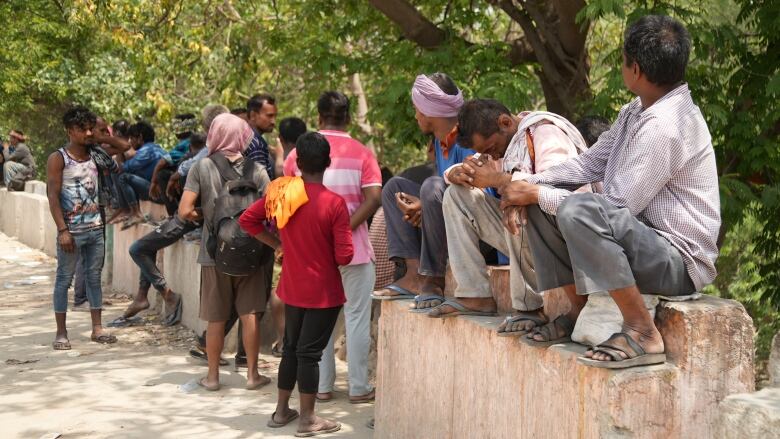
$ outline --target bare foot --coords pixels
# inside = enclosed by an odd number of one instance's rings
[[[538,326],[545,323],[549,320],[545,314],[543,308],[531,311],[517,311],[513,313],[511,317],[504,320],[499,326],[497,330],[498,333],[506,333],[521,334],[526,333]]]
[[[255,390],[260,388],[270,383],[271,379],[263,375],[257,374],[253,377],[248,377],[246,387],[247,390]]]
[[[630,328],[624,324],[622,331],[627,334],[643,348],[647,354],[651,354],[664,353],[665,347],[660,333],[655,327],[639,330]],[[633,352],[633,350],[623,338],[617,338],[609,343],[622,350],[613,349],[621,358],[617,360],[630,358],[624,351]],[[594,353],[591,349],[585,353],[585,357],[600,361],[615,361],[616,359],[605,353]]]
[[[355,396],[351,396],[349,397],[350,403],[356,404],[359,403],[370,402],[374,400],[375,398],[375,390],[373,390],[368,393],[364,395]]]
[[[145,310],[150,307],[149,301],[145,299],[139,301],[135,300],[131,303],[125,311],[123,317],[127,319],[134,316],[140,312]]]
[[[337,422],[315,416],[307,420],[300,419],[297,432],[300,434],[307,433],[314,433],[323,434],[337,431],[341,428],[341,424]]]
[[[209,391],[216,391],[220,389],[220,384],[218,379],[212,380],[205,376],[198,380],[198,384],[202,387]]]

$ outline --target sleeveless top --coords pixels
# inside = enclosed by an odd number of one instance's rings
[[[99,202],[99,181],[98,169],[94,161],[90,159],[79,161],[71,157],[65,148],[60,148],[59,152],[63,156],[64,164],[62,176],[62,188],[60,194],[60,202],[66,224],[71,233],[81,233],[102,228],[103,222]]]

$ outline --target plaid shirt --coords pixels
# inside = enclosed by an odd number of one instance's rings
[[[538,204],[543,211],[554,215],[562,202],[572,193],[568,189],[603,180],[603,197],[615,206],[628,209],[635,216],[671,242],[681,253],[688,272],[697,290],[712,282],[716,275],[715,263],[718,253],[716,242],[721,223],[719,189],[715,158],[708,127],[698,107],[693,103],[687,84],[683,84],[667,94],[647,109],[643,109],[639,98],[624,106],[612,127],[586,152],[544,172],[527,178],[529,183],[550,185],[555,187],[540,187]]]

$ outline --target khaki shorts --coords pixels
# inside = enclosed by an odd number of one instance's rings
[[[229,320],[234,306],[239,316],[264,312],[266,308],[267,296],[270,287],[268,270],[264,267],[251,276],[229,276],[218,271],[212,266],[201,266],[201,292],[199,317],[203,320],[212,322]]]

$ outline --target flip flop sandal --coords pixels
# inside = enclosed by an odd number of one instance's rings
[[[144,217],[140,218],[129,219],[124,222],[120,228],[120,232],[128,229],[129,228],[145,222],[145,221]]]
[[[251,386],[249,385],[248,385],[244,388],[247,390],[256,390],[261,388],[265,386],[266,385],[271,383],[271,379],[267,377],[263,377],[267,379],[266,380],[262,380],[259,382]]]
[[[189,350],[189,355],[194,358],[207,362],[208,361],[207,354],[199,348],[193,348]],[[219,363],[220,366],[225,366],[229,365],[228,359],[220,358]]]
[[[321,393],[317,393],[315,396],[316,401],[321,402],[328,402],[333,400],[334,398],[333,393],[331,392],[326,393],[330,396],[326,397],[320,397],[319,394]]]
[[[297,432],[294,437],[311,437],[331,433],[341,430],[341,424],[337,422],[335,426],[329,429],[315,431],[307,432]]]
[[[414,308],[410,308],[409,312],[416,313],[426,313],[437,306],[444,302],[446,299],[444,296],[436,294],[419,294],[414,299]],[[439,301],[439,303],[428,307],[422,308],[418,307],[422,302]]]
[[[370,393],[359,397],[355,399],[350,398],[349,400],[350,404],[361,404],[370,402],[374,401],[376,397],[376,393],[374,389]]]
[[[575,322],[563,315],[561,315],[552,321],[541,326],[535,328],[524,336],[520,338],[520,341],[528,345],[536,347],[548,347],[553,345],[571,341],[570,337],[573,331]],[[556,326],[564,330],[564,336],[555,339],[551,339],[554,335],[558,333]],[[533,339],[532,337],[537,334],[543,336],[548,339],[545,341],[538,341]]]
[[[117,338],[113,335],[107,334],[102,334],[102,335],[95,337],[96,336],[91,336],[91,341],[101,344],[113,344],[117,342]]]
[[[460,316],[497,316],[497,311],[483,311],[473,310],[468,308],[456,301],[448,299],[435,307],[431,308],[431,311],[426,315],[431,318],[446,318]],[[445,305],[447,305],[455,309],[455,311],[451,313],[446,313],[442,314],[432,312],[437,309],[440,312]]]
[[[273,357],[277,358],[281,358],[283,355],[283,348],[277,343],[272,346],[271,353]]]
[[[524,314],[520,314],[513,316],[507,316],[504,322],[504,327],[511,323],[515,323],[523,321],[530,321],[537,325],[529,330],[509,331],[497,330],[497,335],[501,337],[507,337],[520,336],[526,334],[534,329],[547,323],[548,323],[548,320],[531,314],[526,313]]]
[[[163,326],[172,326],[180,322],[182,317],[182,296],[176,293],[172,293],[175,294],[177,299],[176,304],[174,310],[167,314],[163,320],[162,323]]]
[[[70,341],[63,341],[65,342],[59,341],[54,341],[52,344],[54,350],[71,350],[71,346],[69,342]]]
[[[377,295],[376,292],[372,293],[372,299],[379,300],[395,300],[414,299],[417,295],[411,291],[397,285],[391,284],[384,288],[384,289],[393,291],[399,294],[394,295]]]
[[[661,364],[666,362],[666,357],[665,353],[653,354],[648,354],[629,334],[622,332],[612,334],[609,339],[592,349],[593,353],[601,353],[609,355],[613,361],[600,360],[584,357],[579,357],[577,361],[582,364],[593,367],[611,369],[618,369],[648,365]],[[620,339],[624,340],[626,346],[621,346],[616,343]],[[619,354],[624,353],[628,358],[624,358]]]
[[[287,425],[299,417],[299,412],[295,410],[292,410],[292,414],[288,418],[282,422],[276,422],[274,419],[276,415],[276,410],[272,415],[270,420],[268,421],[267,426],[271,428],[279,428],[283,427]]]
[[[206,379],[206,377],[202,377],[201,379],[197,380],[197,384],[201,387],[208,391],[214,392],[220,390],[220,384],[218,384],[214,386],[209,386],[207,385],[202,381]]]

